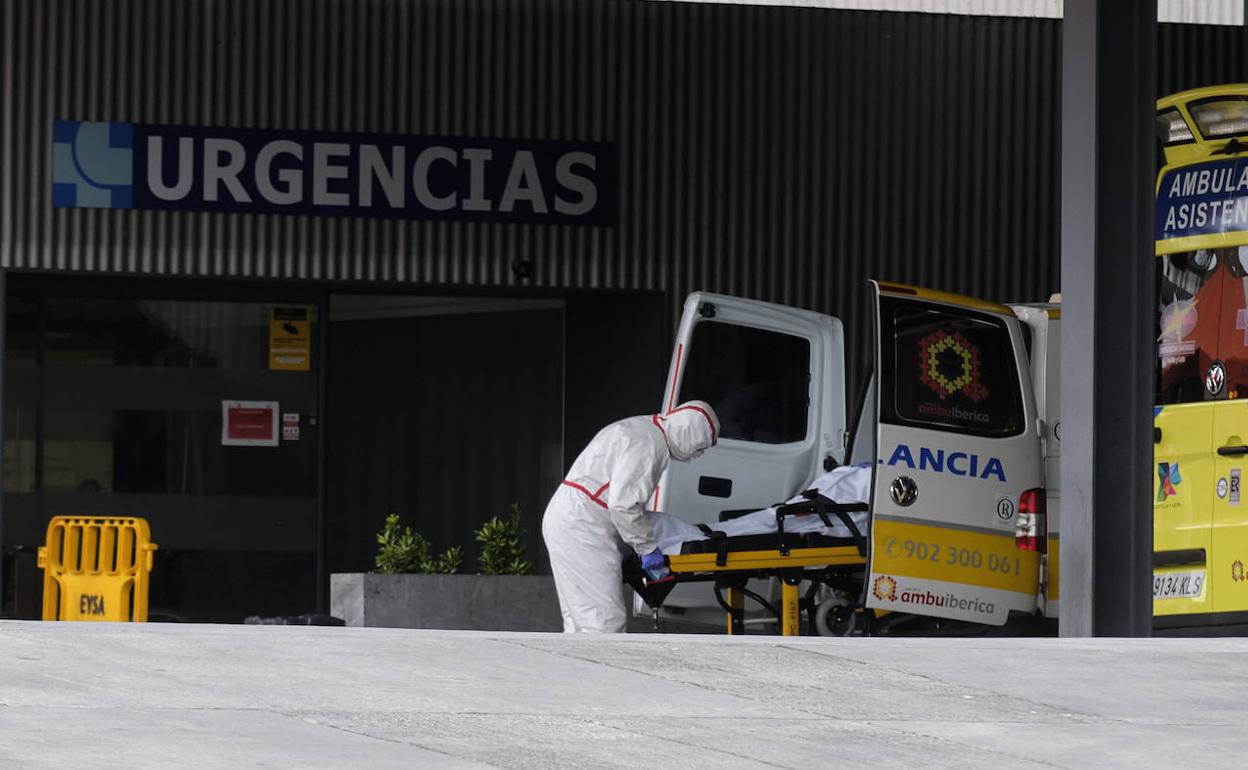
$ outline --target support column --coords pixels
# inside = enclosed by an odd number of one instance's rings
[[[1156,0],[1066,0],[1063,25],[1062,100],[1062,327],[1061,366],[1060,631],[1063,636],[1146,636],[1151,634],[1152,478],[1152,414],[1155,343],[1153,330],[1154,276],[1153,235],[1155,73],[1156,69]]]
[[[7,316],[7,270],[0,268],[0,451],[2,451],[5,432],[4,418],[5,394],[3,385],[7,370],[6,362]],[[3,494],[0,492],[0,618],[5,617],[4,611],[5,581],[7,570],[6,554],[8,545],[4,536],[4,509]]]

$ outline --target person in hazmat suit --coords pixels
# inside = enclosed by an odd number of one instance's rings
[[[643,569],[655,580],[668,574],[664,558],[645,513],[655,494],[657,483],[671,460],[690,461],[717,442],[720,422],[708,403],[691,400],[661,415],[631,417],[612,423],[599,432],[577,458],[546,508],[542,524],[543,538],[549,552],[565,632],[624,632],[627,618],[621,563],[629,548],[641,557]]]

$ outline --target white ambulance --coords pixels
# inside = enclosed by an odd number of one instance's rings
[[[1060,314],[1055,305],[1007,306],[913,287],[874,282],[874,364],[855,410],[847,409],[844,332],[840,320],[809,311],[726,296],[695,292],[686,301],[667,380],[662,408],[696,397],[714,405],[723,424],[718,445],[694,463],[672,463],[656,491],[655,508],[713,528],[723,512],[762,508],[790,497],[819,475],[839,465],[869,463],[873,473],[869,545],[858,596],[824,596],[821,601],[846,603],[871,617],[875,634],[921,618],[941,618],[1000,627],[1013,615],[1056,618],[1058,605],[1058,381],[1045,373],[1058,362]],[[664,602],[662,619],[721,623],[722,616],[705,585],[679,585]],[[751,615],[746,623],[774,623],[773,616]],[[767,593],[775,588],[762,584],[752,588]],[[841,624],[839,633],[862,625]]]

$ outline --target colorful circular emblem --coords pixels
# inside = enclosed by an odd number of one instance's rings
[[[977,403],[988,395],[987,389],[980,382],[980,362],[978,348],[956,332],[951,334],[944,331],[936,331],[920,341],[920,380],[942,399],[959,392]]]
[[[896,601],[896,589],[897,585],[895,580],[888,576],[880,576],[874,581],[872,590],[876,599],[883,601]]]
[[[1232,580],[1239,583],[1245,579],[1245,571],[1243,562],[1239,560],[1235,560],[1231,566],[1232,576]]]

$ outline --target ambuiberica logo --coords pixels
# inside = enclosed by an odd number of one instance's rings
[[[892,577],[886,576],[880,576],[875,579],[872,590],[875,597],[882,601],[896,601],[896,595],[897,583]]]
[[[959,594],[949,588],[939,589],[939,584],[922,581],[908,581],[902,584],[898,578],[888,575],[879,575],[872,582],[871,588],[872,594],[877,601],[885,604],[906,605],[913,609],[930,610],[929,614],[951,617],[967,617],[988,618],[997,614],[998,606],[995,600],[986,596],[979,595],[975,588],[967,586],[959,588],[965,593]],[[917,582],[914,586],[906,583]]]
[[[611,143],[252,129],[56,120],[53,126],[53,205],[60,207],[165,210],[594,225],[612,225],[616,220],[617,148]]]

